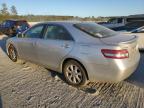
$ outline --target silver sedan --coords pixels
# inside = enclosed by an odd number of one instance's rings
[[[10,59],[14,62],[16,62],[21,59],[33,62],[41,65],[52,70],[60,72],[64,74],[66,82],[74,86],[85,85],[87,81],[91,81],[118,82],[123,80],[130,76],[136,69],[139,62],[140,56],[137,45],[137,36],[127,36],[121,35],[109,29],[99,25],[95,23],[83,22],[44,22],[46,23],[41,23],[34,26],[29,29],[23,33],[18,35],[15,37],[8,39],[6,45],[7,49],[7,53]]]

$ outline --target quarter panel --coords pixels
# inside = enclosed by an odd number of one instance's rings
[[[107,71],[112,71],[113,69],[113,68],[110,63],[111,63],[108,58],[107,60],[103,55],[101,51],[101,49],[120,49],[120,47],[114,46],[108,46],[100,44],[91,45],[89,44],[76,44],[73,49],[68,55],[67,58],[73,58],[77,60],[82,63],[87,71],[89,79],[92,79],[101,78],[107,74],[108,74]],[[97,77],[94,76],[96,75]]]

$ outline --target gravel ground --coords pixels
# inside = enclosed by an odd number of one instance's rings
[[[144,108],[144,71],[143,66],[144,54],[141,53],[141,60],[138,68],[134,74],[132,75],[126,80],[117,84],[101,83],[90,83],[84,88],[77,88],[70,86],[63,81],[63,79],[62,75],[58,74],[57,72],[53,72],[35,64],[27,62],[23,64],[17,64],[12,62],[7,56],[5,52],[5,40],[8,38],[4,36],[0,36],[0,108],[86,108],[93,108],[91,107],[98,108]]]

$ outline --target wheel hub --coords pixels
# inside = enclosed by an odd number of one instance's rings
[[[82,74],[78,66],[72,65],[71,65],[67,67],[67,72],[66,72],[68,80],[72,83],[77,84],[81,82],[82,80]]]

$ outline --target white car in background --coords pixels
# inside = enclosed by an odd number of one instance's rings
[[[134,35],[138,36],[138,44],[139,50],[144,50],[144,26],[141,27],[136,29],[131,31],[132,32],[121,32],[127,35]]]

